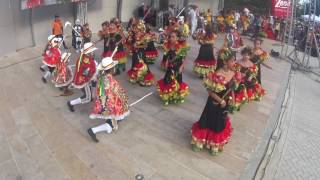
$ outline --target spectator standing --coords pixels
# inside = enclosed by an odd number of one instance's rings
[[[145,3],[142,3],[140,7],[138,9],[138,15],[140,19],[143,19],[145,15],[147,7],[146,7]]]
[[[83,39],[84,43],[87,43],[91,42],[92,32],[89,27],[89,25],[87,22],[85,25],[84,23],[83,29],[84,27]]]
[[[277,19],[275,23],[275,36],[276,40],[279,40],[280,39],[280,35],[279,35],[281,27],[281,24],[279,23],[281,23],[279,19]]]
[[[234,15],[235,17],[235,25],[236,23],[238,30],[240,27],[240,14],[237,10]]]
[[[192,7],[190,11],[190,15],[191,27],[191,34],[193,35],[195,33],[197,26],[197,21],[196,8],[194,7]]]
[[[63,37],[63,27],[62,22],[59,16],[60,15],[55,15],[55,18],[53,23],[52,24],[52,34],[56,36],[55,37],[62,39],[64,48],[67,49],[68,49],[66,45],[65,44]]]
[[[212,21],[212,17],[213,15],[210,8],[209,8],[206,13],[205,15],[206,17],[207,23],[211,25],[213,22]]]

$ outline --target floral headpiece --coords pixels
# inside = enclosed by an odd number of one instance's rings
[[[233,57],[233,55],[231,51],[229,51],[231,50],[227,48],[223,48],[219,50],[218,55],[218,60],[224,61],[229,59]]]
[[[145,24],[144,21],[140,20],[138,24],[136,26],[137,29],[143,32],[146,30]]]

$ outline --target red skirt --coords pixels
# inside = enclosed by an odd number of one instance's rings
[[[140,82],[141,85],[146,86],[150,86],[154,84],[154,75],[149,71],[144,77],[143,81]]]
[[[239,91],[234,93],[235,97],[235,107],[238,109],[236,110],[240,110],[241,106],[247,103],[248,101],[248,96],[246,88],[244,88]]]
[[[150,51],[145,51],[145,54],[146,58],[155,58],[159,56],[159,52],[157,50],[154,50]]]
[[[210,149],[212,147],[216,147],[225,145],[228,141],[231,136],[232,130],[230,119],[231,118],[227,117],[225,129],[222,131],[217,133],[207,128],[203,129],[200,128],[199,123],[200,122],[197,122],[193,124],[191,132],[192,132],[192,144],[199,144]]]
[[[248,99],[252,101],[253,100],[260,101],[262,97],[266,94],[265,90],[263,89],[259,83],[256,83],[253,88],[248,88],[247,91]]]
[[[189,87],[186,83],[182,82],[183,83],[179,83],[179,92],[180,98],[185,98],[189,93]]]
[[[194,62],[194,66],[207,67],[207,68],[214,67],[215,67],[217,63],[215,59],[210,60],[208,61],[209,60],[204,60],[196,59]]]
[[[125,51],[119,51],[114,55],[113,60],[119,61],[125,58],[126,58],[127,55]],[[110,57],[112,55],[113,51],[107,51],[103,53],[102,56],[103,57]]]
[[[179,85],[177,81],[176,80],[172,80],[170,83],[166,84],[163,79],[162,79],[157,82],[157,89],[159,93],[160,97],[165,104],[169,104],[170,101],[174,101],[177,97],[177,92],[179,89]]]
[[[215,70],[216,68],[217,63],[214,59],[209,61],[205,60],[198,60],[198,59],[194,61],[194,64],[193,71],[202,76],[204,76],[210,72],[211,71]]]
[[[133,83],[135,83],[137,80],[137,71],[135,71],[131,69],[127,72],[128,78],[129,76],[129,81]]]

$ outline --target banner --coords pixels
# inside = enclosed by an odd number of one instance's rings
[[[41,6],[45,6],[57,4],[71,3],[74,2],[85,1],[83,0],[21,0],[21,9],[26,9],[33,8]]]
[[[290,7],[291,3],[290,0],[272,0],[272,16],[277,17],[287,17],[287,12]]]

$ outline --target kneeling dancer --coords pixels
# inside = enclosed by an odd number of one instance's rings
[[[124,89],[120,85],[117,80],[114,79],[112,75],[112,69],[116,66],[118,62],[113,60],[109,57],[102,60],[98,67],[97,87],[92,112],[90,116],[91,119],[102,119],[106,121],[105,123],[93,128],[89,128],[88,132],[94,142],[99,142],[96,136],[96,133],[103,132],[111,133],[114,130],[118,130],[118,125],[117,121],[121,121],[122,120],[129,115],[130,111],[129,112],[128,97]]]

